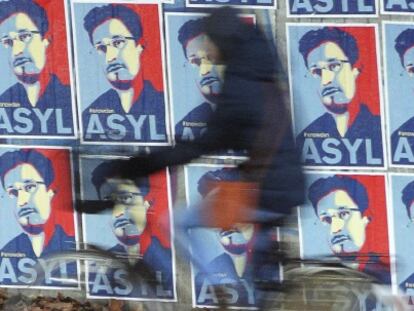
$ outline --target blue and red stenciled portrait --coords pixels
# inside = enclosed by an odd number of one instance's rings
[[[290,75],[294,123],[297,145],[302,155],[303,165],[311,167],[331,167],[380,168],[385,166],[381,96],[380,89],[377,50],[377,30],[375,25],[356,25],[342,26],[334,24],[314,26],[300,24],[289,24],[287,27],[289,43]]]
[[[212,64],[210,60],[204,60],[208,67],[203,67],[199,61],[203,55],[208,54],[205,40],[206,36],[202,26],[208,15],[199,13],[167,12],[165,16],[167,52],[169,69],[168,71],[175,140],[178,142],[189,141],[200,138],[207,131],[207,122],[213,112],[214,112],[224,79],[224,66]]]
[[[384,60],[386,71],[385,77],[386,85],[385,89],[388,120],[388,134],[390,157],[390,163],[394,166],[404,166],[409,167],[414,165],[414,108],[412,104],[412,96],[414,91],[413,84],[413,77],[414,69],[412,65],[414,57],[414,27],[411,23],[395,22],[385,22],[383,25],[384,41]]]
[[[20,148],[4,146],[0,150],[1,204],[0,215],[1,222],[0,231],[0,286],[24,287],[54,289],[52,288],[71,289],[80,287],[76,261],[67,259],[60,260],[58,265],[47,260],[48,256],[58,255],[62,252],[76,250],[76,228],[75,215],[73,207],[73,195],[70,153],[69,149],[61,149]]]
[[[216,285],[222,285],[226,304],[231,307],[238,308],[255,308],[257,300],[253,279],[260,276],[275,282],[281,281],[281,266],[275,260],[267,264],[263,263],[257,266],[253,266],[254,249],[259,243],[263,244],[265,234],[269,234],[276,241],[278,237],[277,230],[273,227],[270,232],[260,230],[259,226],[254,223],[236,223],[228,230],[202,226],[191,227],[189,241],[192,257],[193,307],[218,307],[220,303]],[[192,164],[185,166],[186,195],[188,208],[186,214],[176,215],[182,224],[196,223],[198,218],[202,217],[197,211],[200,203],[215,190],[209,182],[232,181],[239,181],[241,177],[237,168],[230,166],[207,164]]]
[[[137,300],[148,300],[171,301],[175,300],[174,261],[173,255],[171,222],[168,179],[167,171],[165,170],[147,177],[114,181],[108,173],[107,168],[112,158],[101,158],[96,157],[81,157],[82,199],[112,200],[114,204],[113,208],[98,214],[84,214],[82,220],[84,231],[84,242],[109,251],[122,262],[126,263],[135,271],[140,271],[142,265],[148,266],[156,278],[156,283],[147,283],[134,276],[118,265],[102,267],[99,261],[88,260],[87,265],[87,296],[93,298],[103,298],[107,297]]]
[[[414,217],[414,177],[409,174],[400,173],[398,174],[390,174],[390,188],[392,213],[393,225],[392,235],[395,247],[395,264],[396,282],[400,290],[404,292],[407,297],[410,304],[414,306],[414,268],[412,263],[412,259],[414,254],[413,241],[410,237],[414,232],[414,227],[413,223]]]
[[[221,64],[213,64],[206,40],[207,36],[204,32],[203,25],[209,14],[194,12],[167,12],[165,16],[169,90],[175,141],[179,142],[192,141],[201,137],[207,130],[207,122],[216,109],[224,81],[225,66]],[[231,156],[236,157],[245,156],[245,152],[236,152],[232,150],[227,150],[212,156],[216,157],[225,156]],[[240,17],[247,23],[255,24],[256,20],[255,14],[244,14]]]
[[[339,174],[316,172],[312,173],[308,172],[306,190],[307,202],[298,208],[300,221],[301,253],[302,258],[317,258],[329,261],[331,256],[339,257],[344,263],[357,264],[357,269],[376,278],[382,282],[390,284],[391,280],[388,229],[385,185],[385,175]]]
[[[78,90],[78,107],[80,118],[81,138],[82,142],[96,144],[103,142],[111,144],[168,145],[170,140],[169,134],[168,107],[165,99],[163,69],[164,71],[162,32],[160,6],[156,4],[140,4],[101,2],[101,3],[72,1],[72,18],[74,26],[75,60],[75,67],[77,72]]]
[[[21,138],[75,138],[77,130],[74,97],[74,92],[71,86],[70,60],[68,54],[68,49],[71,45],[68,35],[68,25],[65,13],[65,1],[61,0],[52,1],[46,0],[9,0],[0,2],[0,66],[2,70],[2,79],[0,79],[0,137]]]

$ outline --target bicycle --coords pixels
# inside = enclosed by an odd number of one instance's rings
[[[370,300],[382,302],[377,296],[379,291],[378,283],[373,278],[352,269],[337,261],[305,260],[288,254],[285,250],[278,247],[278,243],[274,240],[273,262],[283,262],[284,272],[281,284],[266,284],[260,280],[256,280],[257,292],[262,291],[268,293],[264,296],[265,310],[348,310],[352,307],[356,310],[366,310],[355,302],[361,297],[375,297]],[[120,271],[125,289],[125,284],[139,284],[139,288],[146,288],[146,295],[139,296],[140,300],[147,299],[151,302],[136,302],[149,310],[155,311],[155,305],[159,304],[158,310],[189,310],[198,305],[190,301],[192,294],[189,279],[188,263],[178,263],[179,270],[177,286],[179,290],[177,295],[173,295],[178,299],[178,304],[172,299],[157,299],[161,302],[150,301],[161,296],[151,294],[158,285],[163,286],[151,267],[139,257],[117,256],[105,249],[89,244],[81,244],[79,249],[55,254],[45,260],[48,266],[57,265],[59,261],[71,260],[83,262],[77,267],[85,267],[83,280],[87,289],[97,279],[85,276],[100,273],[100,277],[106,282],[103,278],[107,269],[115,269]],[[87,213],[111,210],[113,206],[112,200],[84,200],[82,204],[77,204],[79,211]],[[218,294],[216,307],[220,307],[224,310],[235,307],[228,295],[226,290],[216,286],[215,290]],[[404,305],[402,301],[397,297],[383,303]],[[126,197],[117,197],[108,192],[104,198],[127,200]],[[70,279],[66,282],[78,282],[77,275]],[[102,294],[102,297],[90,297],[100,299],[109,298]],[[121,299],[129,300],[128,295],[124,295]],[[108,279],[109,288],[115,288]],[[178,260],[187,259],[179,254]],[[348,301],[350,292],[354,298]],[[280,223],[280,227],[286,227],[285,223]]]
[[[370,310],[383,311],[405,311],[410,309],[405,300],[400,296],[392,294],[389,287],[381,283],[373,277],[349,267],[333,257],[323,260],[302,259],[288,254],[289,252],[283,249],[288,244],[277,242],[273,247],[273,251],[271,255],[275,259],[283,263],[283,280],[278,284],[272,283],[267,285],[256,281],[257,289],[264,293],[262,310],[271,311],[281,310],[304,311],[366,311]],[[48,260],[49,264],[69,258],[73,260],[94,261],[99,269],[106,267],[117,267],[126,271],[131,282],[142,284],[146,283],[150,287],[158,284],[152,269],[145,262],[141,261],[139,270],[129,264],[128,258],[120,258],[107,251],[91,245],[83,245],[81,250],[64,252],[51,256]],[[141,302],[142,310],[149,310],[153,311],[162,310],[200,310],[187,303],[165,303],[159,304],[152,302]],[[229,303],[225,290],[220,292],[220,285],[214,289],[219,293],[219,310],[230,310],[234,309]],[[94,272],[90,270],[85,272],[89,273]]]

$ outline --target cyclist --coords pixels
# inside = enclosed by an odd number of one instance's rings
[[[248,187],[238,186],[227,188],[223,193],[233,193],[229,198],[236,198],[238,193],[244,193],[239,200],[226,199],[219,204],[220,199],[212,199],[210,206],[219,205],[222,212],[222,208],[239,209],[237,213],[225,213],[229,215],[244,215],[243,221],[261,223],[260,241],[255,245],[254,265],[255,277],[260,279],[266,276],[266,262],[268,246],[272,237],[270,231],[277,219],[290,213],[292,208],[302,203],[304,196],[304,180],[298,154],[295,149],[286,99],[286,92],[283,76],[277,68],[277,58],[273,48],[259,28],[242,20],[233,8],[225,7],[215,10],[205,21],[203,25],[207,36],[206,43],[208,53],[197,60],[199,66],[204,66],[207,59],[216,64],[225,66],[224,83],[217,102],[217,108],[208,120],[206,133],[195,140],[178,142],[175,146],[162,149],[147,156],[138,155],[126,160],[114,160],[110,169],[117,173],[120,177],[129,179],[150,174],[167,166],[183,164],[203,155],[230,149],[247,153],[248,160],[238,165],[241,180]],[[206,213],[199,213],[198,220],[192,219],[192,224],[187,226],[208,226],[215,225],[205,219]],[[248,213],[242,213],[241,207],[243,198],[248,202],[244,205],[255,205],[255,209]],[[222,219],[215,217],[221,226],[228,226],[231,222],[241,219]]]

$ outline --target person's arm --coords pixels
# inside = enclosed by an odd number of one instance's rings
[[[202,146],[197,144],[185,143],[180,143],[175,146],[166,148],[147,155],[141,155],[133,156],[127,160],[118,160],[113,163],[117,166],[116,168],[119,172],[120,177],[125,178],[129,178],[148,175],[152,173],[160,170],[168,166],[184,164],[200,156],[204,153]]]

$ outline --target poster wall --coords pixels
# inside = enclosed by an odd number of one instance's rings
[[[75,66],[77,74],[78,88],[77,98],[82,133],[81,138],[84,143],[95,143],[105,142],[109,144],[167,145],[169,141],[168,109],[165,98],[164,87],[164,71],[162,23],[161,5],[153,4],[137,4],[102,2],[98,3],[90,2],[72,1],[72,20],[74,35]]]
[[[212,285],[224,284],[225,299],[228,306],[243,308],[254,308],[256,303],[256,295],[253,283],[253,267],[252,263],[253,249],[259,238],[259,233],[257,225],[250,223],[238,223],[228,230],[212,228],[192,228],[190,235],[192,259],[193,305],[201,307],[219,307],[218,294]],[[200,202],[213,191],[208,185],[210,181],[234,181],[240,179],[239,172],[233,167],[219,165],[185,165],[185,173],[186,193],[189,215],[195,209]],[[273,266],[266,270],[269,280],[277,281],[281,280],[281,268],[276,261]],[[277,235],[276,229],[273,234]]]
[[[331,24],[315,25],[287,24],[289,69],[294,125],[297,146],[302,154],[302,158],[304,166],[325,167],[382,168],[385,164],[381,94],[377,53],[378,49],[376,25],[348,25]]]
[[[45,258],[63,251],[76,251],[77,238],[75,216],[73,205],[73,184],[70,150],[64,149],[33,147],[1,146],[0,151],[0,175],[1,179],[0,214],[0,286],[41,288],[50,289],[80,288],[77,263],[68,259],[63,259],[54,264]]]
[[[101,159],[96,157],[92,158],[85,157],[81,159],[81,188],[83,199],[90,200],[112,200],[116,203],[113,208],[98,214],[83,214],[82,220],[85,243],[97,246],[112,253],[115,257],[129,265],[133,269],[139,270],[140,265],[147,265],[155,275],[157,281],[154,285],[138,282],[125,270],[118,266],[114,268],[100,265],[98,261],[89,260],[87,267],[87,295],[91,298],[110,298],[140,300],[154,300],[171,301],[175,300],[174,262],[172,240],[168,176],[166,170],[151,176],[132,180],[115,180],[107,173],[111,158]]]
[[[97,299],[107,298],[173,302],[179,300],[175,288],[175,266],[169,172],[163,171],[143,180],[124,180],[118,188],[109,182],[104,168],[115,154],[128,156],[137,151],[151,152],[155,149],[200,138],[206,131],[208,118],[215,110],[223,86],[225,66],[213,63],[202,25],[211,9],[223,5],[246,9],[243,20],[263,26],[267,36],[280,39],[278,28],[286,27],[287,47],[278,46],[283,61],[287,60],[295,139],[307,172],[307,202],[299,208],[300,250],[304,258],[334,257],[357,262],[358,269],[398,288],[414,299],[413,246],[408,237],[413,235],[414,161],[414,107],[412,102],[414,70],[414,0],[280,0],[283,12],[275,11],[278,0],[0,0],[0,257],[0,287],[28,287],[39,289],[81,289],[79,272],[86,268],[87,297]],[[258,238],[258,227],[252,224],[237,225],[231,230],[193,229],[191,251],[205,260],[203,265],[192,262],[191,282],[194,307],[218,307],[217,294],[211,285],[226,281],[225,294],[231,307],[255,308],[257,300],[252,278],[252,250]],[[126,260],[132,268],[142,260],[153,269],[159,282],[154,286],[131,282],[124,268],[105,269],[93,260],[83,266],[73,261],[62,261],[52,267],[45,256],[64,251],[75,251],[79,241],[77,230],[83,230],[82,243],[97,245]],[[215,164],[187,165],[184,170],[185,186],[177,183],[177,198],[185,192],[190,211],[209,193],[203,185],[210,178],[236,180],[238,173],[230,166]],[[80,198],[72,189],[80,189],[82,199],[115,199],[116,207],[101,214],[82,215],[82,224],[77,224],[72,202]],[[210,157],[208,161],[219,163],[224,158],[240,160],[247,153],[228,150]],[[72,149],[89,150],[96,148],[109,156],[80,156]],[[281,280],[281,268],[276,262],[270,277]],[[299,21],[305,17],[312,22],[285,23],[285,17]],[[344,24],[324,22],[339,17]]]
[[[346,262],[357,263],[359,270],[375,277],[385,283],[391,284],[391,276],[389,256],[389,245],[386,197],[386,182],[385,175],[365,175],[353,173],[308,172],[306,192],[307,202],[299,208],[299,225],[301,241],[301,257],[306,258],[328,258],[333,255]]]
[[[77,133],[76,116],[74,101],[74,89],[72,89],[70,49],[71,48],[69,26],[65,9],[66,4],[64,0],[49,1],[17,0],[1,1],[0,2],[0,67],[2,71],[0,82],[0,137],[21,138],[75,138]]]

